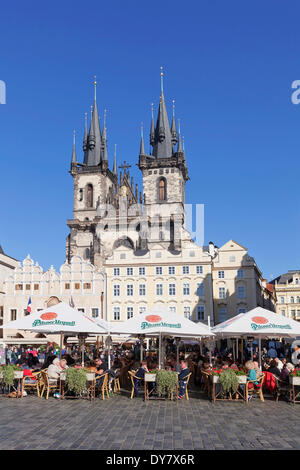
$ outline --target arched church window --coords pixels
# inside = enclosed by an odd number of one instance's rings
[[[82,201],[83,199],[83,190],[81,189],[79,189],[79,193],[78,197],[79,201]]]
[[[166,200],[166,180],[163,178],[162,177],[159,181],[158,194],[159,192],[159,200],[161,201]]]
[[[87,187],[87,207],[93,207],[93,186],[90,184],[88,184]]]

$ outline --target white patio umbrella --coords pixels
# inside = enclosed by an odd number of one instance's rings
[[[177,337],[188,337],[192,338],[197,337],[209,337],[214,336],[209,327],[202,323],[196,323],[186,318],[182,315],[176,314],[160,308],[161,309],[150,310],[142,314],[139,314],[133,317],[122,324],[114,326],[111,326],[114,334],[129,334],[135,336],[141,335],[152,336],[159,336],[159,366],[161,366],[161,343],[162,335]]]
[[[287,317],[275,313],[261,307],[257,307],[247,312],[239,314],[232,318],[212,328],[212,332],[221,338],[249,336],[259,338],[259,353],[261,350],[261,338],[287,337],[290,338],[300,336],[300,323]]]
[[[61,334],[61,348],[62,346],[62,337],[63,333],[76,334],[93,334],[104,335],[108,333],[108,329],[101,325],[102,319],[98,324],[92,319],[83,313],[63,302],[62,302],[41,311],[35,312],[20,319],[6,323],[3,327],[5,329],[11,329],[33,331],[44,333]]]

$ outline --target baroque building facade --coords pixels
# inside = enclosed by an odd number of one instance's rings
[[[289,270],[288,272],[281,275],[270,282],[274,287],[276,294],[277,299],[276,304],[276,312],[280,314],[299,321],[300,319],[300,270]]]

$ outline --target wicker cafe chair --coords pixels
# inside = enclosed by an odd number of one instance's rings
[[[132,370],[134,371],[128,371],[128,375],[130,379],[132,387],[131,394],[131,398],[130,396],[131,400],[134,396],[134,379],[137,379],[140,383],[143,379],[140,377],[136,377],[135,375],[136,371]]]
[[[115,377],[117,378],[114,378],[113,385],[113,392],[116,393],[120,392],[121,390],[120,386],[120,382],[119,377]]]
[[[202,383],[203,389],[203,391],[207,393],[208,396],[210,396],[211,390],[211,378],[210,380],[211,373],[210,373],[203,369],[201,369],[201,375],[203,379],[203,385]]]
[[[42,376],[41,371],[37,371],[39,372],[32,372],[32,376],[35,377],[35,380],[32,380],[32,377],[28,376],[23,376],[22,383],[22,394],[23,396],[23,391],[27,391],[36,390],[38,398],[39,396],[40,398],[40,394],[41,374]]]
[[[189,381],[192,374],[191,371],[187,376],[187,380],[184,396],[182,397],[184,397],[188,400],[189,400],[188,387]]]
[[[42,370],[41,372],[41,376],[39,385],[40,389],[40,397],[43,397],[45,390],[46,392],[46,400],[47,398],[48,400],[50,391],[58,391],[59,387],[58,380],[49,378],[46,370]]]
[[[107,372],[100,375],[96,375],[96,376],[94,380],[96,389],[100,390],[102,394],[102,399],[105,400],[105,393],[108,399],[109,397],[109,390],[108,385],[109,373]],[[98,380],[103,378],[102,384],[99,383]]]
[[[258,395],[259,395],[261,401],[264,402],[264,399],[262,390],[262,386],[264,378],[264,374],[262,374],[261,377],[260,377],[255,380],[248,380],[247,378],[246,387],[246,403],[248,403],[248,400],[249,396]],[[249,384],[252,383],[253,383],[254,387],[253,388],[249,388]],[[257,382],[257,384],[254,383]]]
[[[276,402],[278,402],[280,396],[286,397],[289,395],[290,391],[289,383],[287,383],[281,380],[276,376],[273,374],[274,377],[276,381],[275,398]]]

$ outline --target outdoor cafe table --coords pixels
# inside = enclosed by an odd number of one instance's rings
[[[95,381],[95,373],[93,372],[87,372],[86,391],[86,396],[72,396],[68,395],[65,393],[67,388],[65,384],[66,380],[66,373],[64,372],[60,374],[59,381],[59,397],[60,399],[71,398],[81,398],[91,400],[89,401],[95,400],[95,390],[96,386]]]

